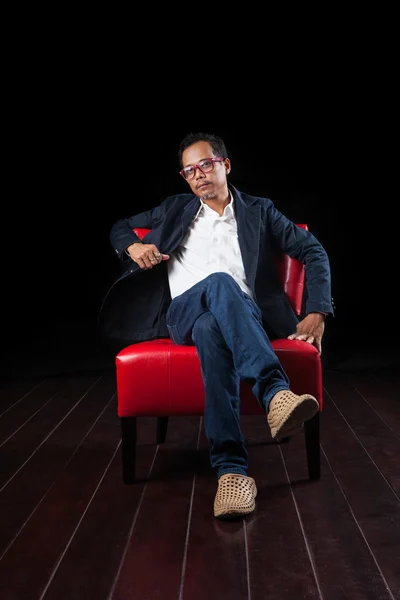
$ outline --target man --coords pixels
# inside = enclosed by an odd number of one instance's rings
[[[247,454],[240,426],[239,384],[242,379],[251,380],[256,399],[265,410],[272,437],[279,438],[294,435],[319,409],[318,401],[310,394],[296,395],[290,390],[289,381],[270,343],[270,338],[287,337],[314,344],[320,352],[325,316],[333,313],[331,301],[330,269],[327,254],[319,242],[310,232],[298,227],[277,210],[271,200],[242,193],[227,181],[232,166],[223,140],[212,134],[188,134],[182,141],[179,150],[181,173],[192,192],[168,197],[161,205],[130,218],[118,221],[111,229],[111,244],[124,263],[125,271],[106,299],[103,310],[112,316],[105,328],[109,337],[119,338],[124,343],[169,336],[175,344],[195,345],[200,359],[205,390],[205,431],[211,445],[210,461],[218,476],[218,487],[214,503],[214,517],[226,519],[249,514],[254,510],[257,491],[255,480],[248,476]],[[301,261],[306,269],[305,316],[299,321],[284,293],[276,271],[274,253],[281,251]],[[150,228],[151,232],[140,241],[132,228]],[[118,310],[110,308],[116,300]]]

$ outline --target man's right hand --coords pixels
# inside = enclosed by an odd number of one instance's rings
[[[126,248],[127,252],[133,261],[138,264],[141,269],[144,270],[151,269],[157,265],[161,262],[169,259],[169,255],[161,254],[158,249],[154,244],[143,244],[139,242],[135,242]]]

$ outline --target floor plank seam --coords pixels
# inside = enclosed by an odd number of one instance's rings
[[[278,446],[282,461],[286,476],[290,489],[292,498],[297,515],[305,546],[310,562],[314,577],[320,600],[324,600],[321,585],[319,580],[318,573],[314,558],[305,530],[296,498],[294,493],[293,488],[287,468],[286,464],[282,450],[280,446]]]
[[[104,407],[91,426],[74,450],[73,452],[63,466],[59,471],[57,476],[51,484],[47,489],[40,500],[36,505],[10,542],[0,557],[0,562],[11,547],[23,530],[28,523],[31,518],[49,493],[58,480],[60,475],[65,469],[72,460],[75,455],[86,439],[95,426],[98,421],[104,413],[115,397],[115,393],[114,392],[111,398]]]
[[[136,523],[143,501],[148,485],[148,481],[150,477],[155,463],[159,448],[159,445],[157,445],[155,451],[153,459],[146,477],[147,481],[144,485],[142,493],[133,519],[132,524],[128,533],[127,539],[116,574],[112,587],[108,596],[107,600],[112,600],[118,583],[119,578],[124,562]]]
[[[377,559],[357,518],[354,512],[350,502],[333,468],[323,447],[321,445],[321,450],[327,462],[329,468],[344,498],[348,506],[351,515],[363,539],[365,544],[377,568],[387,590],[390,595],[391,600],[397,600],[393,594],[385,577]]]
[[[250,572],[250,564],[248,546],[247,531],[246,520],[247,519],[243,518],[244,539],[245,549],[246,572],[247,578],[247,590],[248,600],[251,600],[251,593]]]
[[[364,396],[358,389],[356,386],[353,386],[354,390],[358,393],[363,400],[371,409],[380,419],[389,430],[399,439],[400,439],[400,433],[399,433],[393,429],[392,428],[385,420],[373,407],[367,400]]]
[[[57,392],[52,396],[51,396],[49,400],[48,400],[38,409],[27,419],[11,434],[0,444],[0,448],[8,441],[19,431],[34,417],[50,403],[58,394],[58,392]]]
[[[50,432],[40,443],[31,454],[24,462],[15,472],[5,483],[0,489],[0,494],[7,486],[29,461],[43,445],[58,428],[73,411],[79,405],[94,386],[97,383],[103,378],[101,377],[97,380],[96,380],[74,405],[64,416],[59,422]]]
[[[56,563],[54,567],[47,583],[42,593],[39,598],[39,600],[43,600],[51,584],[51,583],[55,576],[59,567],[73,540],[94,498],[110,467],[121,444],[121,439],[119,441],[94,491],[76,526],[67,543],[64,549]]]
[[[194,473],[190,500],[189,507],[188,521],[186,534],[184,546],[184,553],[181,574],[181,580],[180,585],[179,596],[178,600],[182,600],[183,596],[184,582],[186,569],[187,559],[187,554],[189,541],[191,520],[196,482],[196,473]],[[196,454],[199,450],[202,427],[203,417],[201,417],[199,423],[198,435],[197,439],[196,448]]]
[[[43,380],[34,387],[23,395],[20,399],[15,402],[4,411],[0,414],[0,418],[2,417],[13,408],[22,401],[34,391],[38,388],[43,384],[45,380]]]
[[[327,395],[346,424],[353,435],[376,469],[391,491],[398,501],[400,502],[400,499],[396,491],[391,484],[387,479],[366,448],[350,424],[347,420],[342,412],[329,394],[328,392]]]

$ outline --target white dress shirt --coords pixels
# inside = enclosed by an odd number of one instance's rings
[[[230,274],[244,291],[253,299],[253,295],[248,285],[243,265],[237,234],[237,225],[234,210],[232,193],[230,194],[231,200],[225,208],[222,217],[200,199],[201,205],[178,249],[173,252],[167,262],[170,290],[172,299],[181,294],[209,275],[216,272],[224,272]]]

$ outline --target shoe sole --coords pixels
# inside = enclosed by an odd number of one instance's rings
[[[275,432],[272,436],[274,438],[291,436],[301,431],[303,427],[304,422],[312,418],[319,410],[319,403],[311,396],[304,399],[295,407],[286,420]]]
[[[227,512],[223,512],[219,514],[215,513],[214,515],[216,519],[217,518],[221,520],[231,520],[245,516],[251,513],[255,510],[255,503],[254,503],[251,508],[243,510],[243,509],[239,511],[234,511],[234,510]]]

